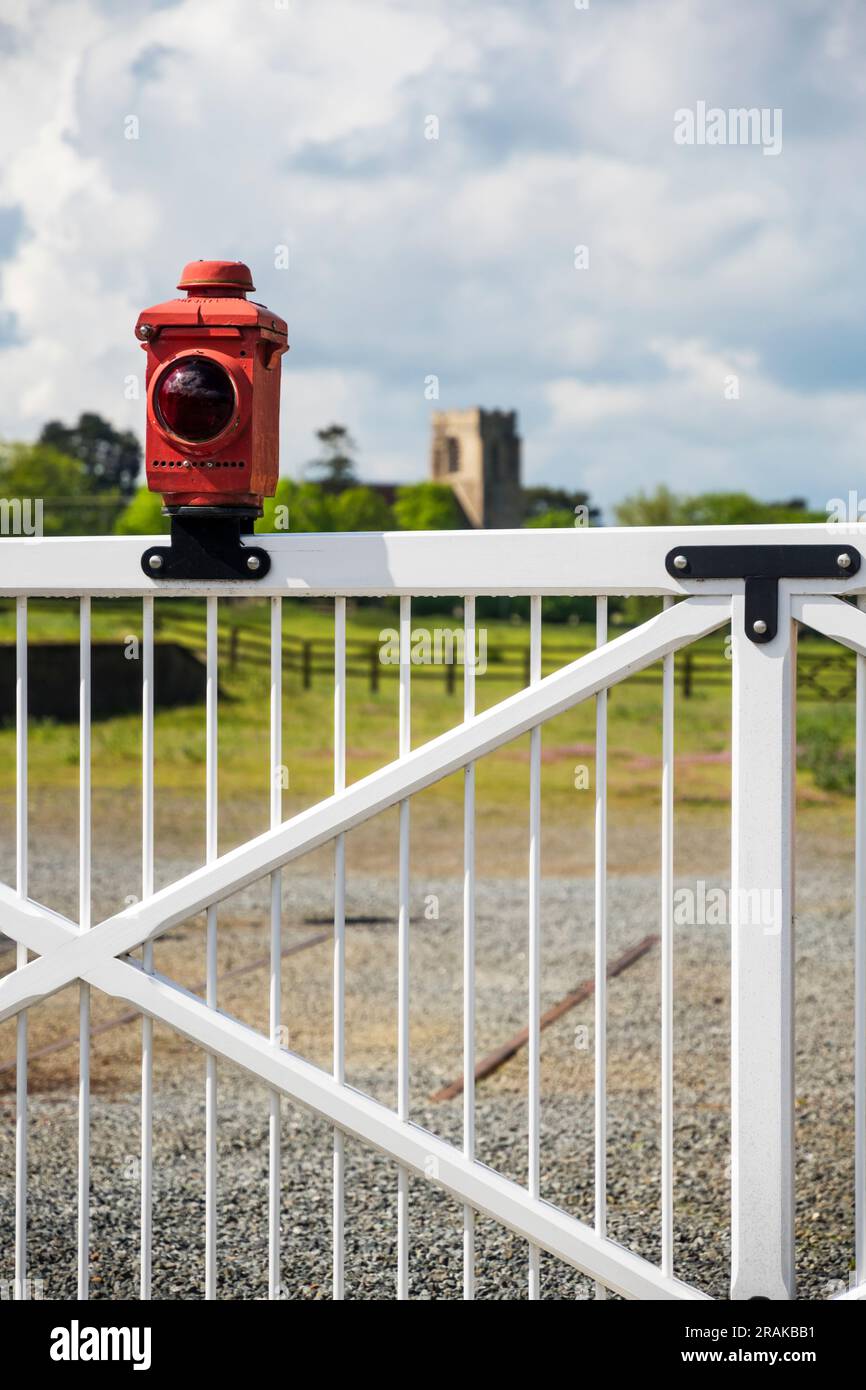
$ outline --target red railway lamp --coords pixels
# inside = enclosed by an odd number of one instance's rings
[[[240,536],[252,532],[255,518],[261,515],[263,498],[275,494],[279,471],[280,358],[288,348],[286,322],[264,306],[246,298],[255,289],[249,268],[241,262],[195,261],[185,266],[178,286],[187,296],[150,307],[140,314],[134,331],[147,355],[146,479],[148,488],[163,497],[164,510],[171,518],[172,546],[150,548],[141,559],[145,572],[156,578],[260,578],[270,566],[265,551],[242,545]]]

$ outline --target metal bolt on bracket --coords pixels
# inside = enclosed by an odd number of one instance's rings
[[[745,581],[745,630],[748,638],[755,643],[767,643],[776,636],[778,625],[778,580],[796,578],[849,579],[860,570],[861,553],[851,545],[839,550],[836,546],[795,544],[761,545],[735,545],[701,545],[668,552],[665,562],[667,572],[675,578],[685,580],[724,580],[741,579]]]
[[[178,580],[260,580],[270,570],[270,557],[265,549],[245,544],[246,538],[251,537],[255,516],[240,514],[240,509],[201,507],[181,509],[171,516],[171,543],[167,546],[152,547],[145,551],[141,561],[144,572],[163,581]]]

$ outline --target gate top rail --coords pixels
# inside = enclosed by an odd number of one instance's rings
[[[141,554],[163,536],[0,538],[0,595],[60,597],[162,594],[292,596],[481,595],[668,595],[738,593],[740,579],[679,579],[668,574],[664,560],[673,546],[832,544],[866,547],[866,522],[811,524],[790,523],[765,526],[582,528],[434,532],[286,533],[249,536],[245,540],[268,551],[272,569],[263,579],[215,582],[151,580],[141,571]],[[857,594],[866,591],[866,567],[850,578],[791,580],[792,592]]]

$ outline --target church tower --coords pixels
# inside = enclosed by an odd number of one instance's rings
[[[517,432],[517,416],[515,411],[486,410],[475,407],[462,410],[434,411],[432,419],[431,480],[451,486],[469,524],[475,528],[518,528],[522,521],[521,488],[521,442]]]

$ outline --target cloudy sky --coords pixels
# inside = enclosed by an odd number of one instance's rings
[[[816,505],[866,483],[866,6],[856,0],[320,0],[4,0],[0,28],[0,437],[32,439],[45,419],[95,409],[141,432],[144,408],[125,383],[144,363],[131,331],[140,307],[172,296],[180,267],[190,258],[237,257],[252,265],[259,297],[287,318],[292,349],[283,369],[283,471],[296,474],[315,451],[312,430],[335,419],[349,425],[361,445],[362,472],[381,481],[426,475],[430,408],[479,404],[518,409],[525,441],[524,480],[587,488],[607,508],[626,492],[662,481],[678,489],[745,488],[765,498],[804,494]],[[678,144],[676,112],[706,109],[764,108],[783,142],[775,155],[760,143]]]

